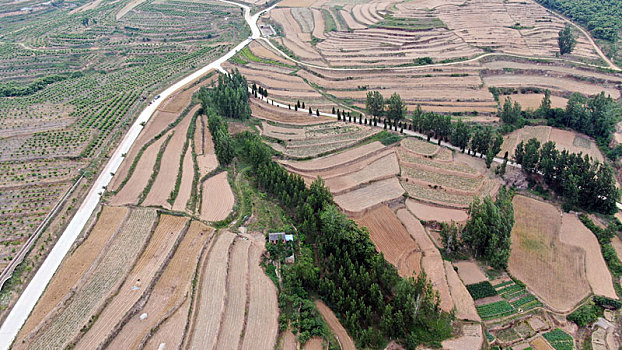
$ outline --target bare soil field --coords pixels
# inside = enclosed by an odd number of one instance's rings
[[[357,188],[374,181],[378,181],[396,176],[399,172],[399,165],[395,154],[391,153],[371,163],[363,169],[355,172],[332,178],[326,180],[326,184],[332,193],[338,195],[353,189]]]
[[[618,299],[615,290],[613,286],[612,277],[606,264],[603,258],[598,240],[590,230],[573,214],[564,213],[562,219],[562,223],[560,231],[560,240],[564,243],[581,248],[585,251],[585,263],[587,280],[594,294],[614,299]]]
[[[368,157],[386,148],[380,142],[376,141],[365,145],[335,154],[330,155],[306,161],[281,161],[282,164],[291,169],[303,172],[317,172],[330,170],[339,167],[347,165],[354,162],[360,158]]]
[[[180,305],[189,304],[192,281],[199,258],[207,242],[211,238],[213,229],[196,221],[192,221],[187,232],[161,276],[150,293],[148,301],[123,327],[110,343],[109,348],[114,349],[138,349],[154,328],[166,320],[166,325],[172,321],[171,313],[181,310]],[[187,312],[183,318],[183,325],[177,327],[178,331],[185,327]],[[139,319],[142,314],[148,315],[146,319]],[[168,348],[173,344],[165,343]]]
[[[576,92],[588,95],[595,95],[603,91],[614,99],[620,98],[620,91],[613,87],[602,86],[599,84],[574,80],[570,78],[551,77],[534,75],[505,74],[501,75],[488,75],[483,78],[484,83],[489,86],[504,87],[538,87],[544,89],[548,89],[554,92],[569,92],[571,93]]]
[[[155,165],[157,156],[169,133],[152,144],[144,151],[128,181],[110,201],[111,205],[137,204],[140,195],[148,183]]]
[[[322,338],[318,337],[314,337],[310,339],[304,344],[303,350],[323,350],[324,348],[324,342]]]
[[[227,276],[227,294],[224,314],[221,322],[216,349],[237,349],[239,345],[241,335],[245,325],[245,316],[248,297],[247,293],[250,289],[249,282],[249,255],[251,243],[250,240],[240,239],[235,241],[231,249],[229,261],[229,270]]]
[[[406,201],[406,205],[409,211],[413,213],[418,219],[426,221],[434,221],[450,223],[452,221],[459,223],[465,223],[468,218],[466,211],[457,209],[444,208],[423,203],[409,198]]]
[[[265,249],[260,243],[251,245],[248,257],[249,271],[248,308],[245,321],[245,327],[241,343],[241,349],[245,350],[260,349],[271,349],[275,347],[278,333],[278,319],[279,313],[277,295],[277,289],[273,282],[265,273],[260,264],[262,255]]]
[[[124,322],[127,314],[140,298],[148,294],[158,275],[168,262],[173,253],[174,248],[185,233],[188,223],[188,219],[184,217],[161,215],[159,223],[152,235],[145,249],[128,275],[124,283],[114,297],[105,307],[91,327],[76,344],[76,349],[90,349],[97,348],[104,344]]]
[[[420,267],[416,270],[411,270],[404,260],[413,252],[419,252],[420,258],[420,248],[391,209],[387,205],[383,205],[368,211],[359,218],[354,218],[358,225],[369,228],[370,237],[379,252],[383,253],[387,261],[394,265],[398,270],[399,274],[404,277],[417,276],[421,271]]]
[[[195,302],[193,313],[194,318],[191,322],[191,331],[188,338],[187,346],[191,348],[213,348],[216,344],[222,317],[225,306],[227,275],[227,267],[230,255],[230,248],[235,238],[235,234],[226,231],[218,234],[216,241],[210,250],[208,258],[205,261],[205,265],[201,267],[201,276],[197,284],[198,291],[195,297]]]
[[[334,119],[328,117],[311,115],[294,110],[293,106],[291,110],[269,104],[265,102],[262,102],[256,99],[250,99],[252,112],[252,116],[257,118],[281,123],[302,125],[317,124],[323,122],[330,122]]]
[[[440,305],[442,309],[448,312],[454,308],[453,300],[450,292],[442,258],[438,250],[427,234],[424,227],[421,224],[407,209],[401,209],[397,211],[397,216],[403,224],[419,246],[423,254],[421,261],[421,266],[435,289],[439,292],[440,298]]]
[[[541,336],[540,336],[531,341],[530,344],[535,350],[556,350]]]
[[[450,261],[443,261],[448,285],[451,296],[456,309],[456,317],[459,319],[477,321],[481,321],[474,304],[474,302],[470,294],[454,269]]]
[[[92,228],[86,240],[76,248],[76,249],[62,264],[52,279],[19,333],[18,338],[22,338],[26,335],[44,319],[50,312],[70,291],[70,290],[86,272],[110,242],[112,238],[118,231],[129,212],[128,208],[104,206],[95,226]]]
[[[200,106],[193,107],[186,117],[173,129],[173,136],[168,143],[162,157],[162,162],[165,166],[161,166],[151,189],[145,198],[143,205],[148,206],[160,206],[170,210],[171,206],[167,201],[171,192],[174,188],[179,169],[178,165],[180,159],[183,155],[183,148],[186,141],[187,133],[188,128],[192,119],[192,115],[197,112]]]
[[[582,249],[560,242],[561,214],[553,205],[518,195],[513,199],[515,218],[515,224],[512,231],[511,253],[508,265],[508,271],[514,276],[525,283],[531,292],[553,309],[562,312],[570,310],[591,292],[586,274],[585,259],[585,253]]]
[[[537,110],[541,104],[545,94],[514,94],[512,95],[504,95],[500,96],[500,100],[503,101],[508,97],[514,102],[518,102],[524,110],[529,109],[533,111]],[[568,99],[562,97],[556,96],[550,96],[551,104],[551,108],[560,108],[565,109]]]
[[[404,194],[404,190],[400,185],[399,181],[394,177],[374,182],[366,186],[334,197],[334,202],[347,213],[353,214],[362,212],[364,210],[373,208],[378,205],[399,198]]]
[[[202,196],[203,196],[201,211],[201,219],[208,221],[215,221],[224,220],[228,216],[234,205],[234,196],[227,178],[228,174],[226,170],[207,179],[203,184]]]
[[[348,334],[344,327],[341,324],[331,309],[324,303],[320,300],[316,300],[315,304],[318,310],[330,328],[333,333],[337,338],[341,346],[341,350],[356,350],[356,347],[352,339]]]
[[[454,265],[457,269],[458,274],[465,285],[473,284],[488,280],[486,276],[480,268],[475,261],[459,261],[454,263]]]
[[[504,142],[498,156],[503,157],[506,151],[512,156],[516,147],[522,140],[526,144],[530,138],[536,138],[542,144],[551,141],[555,142],[556,146],[559,150],[566,150],[573,153],[580,153],[587,154],[594,159],[602,162],[604,159],[594,140],[582,134],[572,131],[564,130],[547,126],[526,126],[526,127],[516,130],[504,137]]]
[[[282,332],[278,349],[283,350],[298,350],[298,346],[299,346],[296,336],[290,331],[292,330],[287,329],[286,331]],[[310,340],[306,342],[308,345],[311,340]]]
[[[37,349],[62,348],[70,344],[79,336],[81,328],[88,325],[92,317],[97,314],[105,304],[107,299],[114,295],[139,256],[151,232],[153,223],[157,217],[155,211],[147,209],[135,209],[130,214],[122,229],[97,261],[74,287],[71,292],[50,315],[22,341],[18,340],[15,347],[20,348]]]
[[[466,324],[462,326],[462,334],[460,337],[443,341],[442,344],[443,349],[450,350],[477,350],[481,348],[483,341],[483,337],[482,326],[478,324]]]
[[[185,154],[182,169],[182,176],[178,194],[177,198],[176,198],[172,209],[178,211],[184,211],[187,203],[191,196],[193,180],[195,171],[192,156],[192,150],[189,146]]]

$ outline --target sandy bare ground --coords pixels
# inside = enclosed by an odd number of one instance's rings
[[[320,300],[316,300],[315,304],[318,310],[330,328],[333,333],[337,338],[343,350],[356,350],[354,342],[331,309],[323,302]]]
[[[423,256],[421,260],[421,267],[426,273],[429,280],[435,289],[439,292],[440,298],[440,305],[442,309],[449,312],[454,308],[453,300],[450,292],[442,258],[440,253],[427,234],[419,221],[406,209],[401,209],[397,211],[397,216],[417,243],[423,252]]]
[[[129,210],[123,207],[114,207],[104,206],[97,222],[89,234],[87,238],[63,263],[59,268],[18,335],[17,339],[21,339],[40,323],[43,319],[60,301],[64,299],[71,289],[85,273],[89,267],[93,264],[110,241],[114,234],[118,232],[122,223],[127,217]]]
[[[151,331],[155,327],[187,301],[189,303],[192,281],[200,255],[211,236],[213,229],[196,221],[192,221],[187,232],[169,263],[151,292],[147,303],[124,326],[109,345],[109,349],[134,349],[139,348]],[[166,348],[178,347],[182,341],[179,336],[179,344],[165,343]],[[186,316],[183,325],[177,325],[180,330],[185,327]],[[143,321],[139,318],[144,314],[148,316]],[[171,322],[172,318],[167,318],[166,323]]]
[[[167,138],[168,134],[163,136],[158,140],[149,146],[142,155],[137,164],[129,180],[125,185],[115,196],[110,199],[110,203],[114,205],[136,204],[140,195],[145,187],[148,183],[151,175],[153,172],[153,168],[160,148]]]
[[[406,207],[418,218],[425,221],[434,221],[450,223],[452,221],[459,223],[465,223],[468,219],[467,211],[456,209],[444,208],[431,205],[411,199],[406,199]]]
[[[273,282],[259,265],[261,261],[261,257],[265,249],[262,243],[255,242],[250,248],[249,255],[249,297],[248,310],[243,338],[241,342],[241,349],[245,350],[258,349],[271,349],[275,347],[278,333],[278,319],[279,313],[277,295],[277,289]]]
[[[179,170],[179,165],[180,157],[185,156],[182,154],[184,144],[187,138],[187,131],[194,114],[201,107],[197,104],[189,113],[174,129],[173,137],[170,139],[162,156],[162,164],[151,189],[145,198],[143,205],[148,206],[152,205],[159,206],[170,209],[171,205],[167,201],[172,190],[173,191]]]
[[[163,269],[174,252],[173,248],[178,243],[187,227],[188,219],[184,217],[161,215],[159,224],[152,235],[147,246],[118,292],[106,306],[90,329],[83,336],[77,344],[75,349],[93,349],[102,346],[125,321],[125,316],[141,297],[148,294],[159,272]]]
[[[193,179],[194,177],[194,166],[190,147],[188,147],[184,159],[182,169],[182,176],[178,194],[173,206],[173,210],[179,211],[183,211],[186,209],[186,205],[191,196]]]
[[[458,274],[466,286],[467,285],[477,283],[488,280],[488,279],[481,269],[479,267],[476,262],[472,261],[458,261],[453,264],[458,268]]]
[[[476,321],[481,321],[474,304],[474,302],[470,294],[454,269],[451,263],[447,261],[443,261],[445,268],[446,277],[452,299],[456,309],[456,317],[460,319]]]
[[[66,300],[61,302],[62,306],[57,311],[52,313],[39,327],[39,332],[36,328],[25,343],[17,342],[15,348],[43,349],[58,348],[63,348],[68,345],[80,334],[80,330],[104,305],[107,299],[114,295],[137,259],[152,230],[152,224],[156,218],[156,211],[144,209],[134,209],[130,215],[119,233],[110,244],[107,250],[103,252],[101,257],[77,284]]]
[[[581,248],[585,251],[585,263],[587,279],[594,294],[609,297],[607,298],[618,299],[613,285],[612,278],[601,252],[600,246],[597,239],[593,233],[573,214],[564,213],[560,233],[560,240],[567,244]]]
[[[234,197],[227,176],[228,172],[224,171],[207,179],[203,184],[201,216],[200,214],[201,219],[208,221],[215,221],[224,220],[228,216],[234,205]]]
[[[237,349],[240,342],[240,336],[243,330],[245,323],[245,315],[248,295],[249,285],[248,277],[251,241],[244,239],[240,239],[235,241],[230,253],[229,264],[229,270],[227,276],[227,293],[225,309],[218,337],[216,349]]]
[[[443,341],[442,344],[443,349],[450,350],[478,350],[481,348],[483,341],[483,334],[481,325],[477,324],[465,324],[462,328],[462,333],[463,333],[460,337]]]
[[[397,268],[400,275],[404,277],[416,276],[421,271],[420,267],[414,270],[409,264],[405,264],[405,260],[411,252],[420,252],[419,246],[410,235],[402,223],[388,206],[384,205],[369,211],[359,218],[354,219],[360,226],[367,227],[370,233],[370,237],[378,251],[383,253],[386,260]]]
[[[336,204],[346,212],[352,214],[359,213],[365,210],[370,209],[376,206],[389,201],[394,200],[400,197],[404,194],[404,190],[400,184],[399,180],[395,177],[373,182],[368,185],[362,187],[340,195],[335,196],[334,200]]]
[[[226,231],[219,234],[217,240],[211,249],[205,264],[202,268],[201,277],[197,285],[198,291],[195,297],[194,316],[188,346],[194,349],[203,348],[212,349],[216,344],[219,330],[225,305],[227,274],[227,267],[229,259],[230,246],[235,238],[234,234]]]
[[[583,249],[566,244],[560,241],[561,213],[553,205],[533,199],[518,195],[513,198],[515,221],[511,236],[511,252],[508,265],[508,271],[517,278],[525,283],[530,291],[551,308],[563,312],[570,310],[590,293],[590,287],[586,276],[585,259],[585,253]]]

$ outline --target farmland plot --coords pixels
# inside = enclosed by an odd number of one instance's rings
[[[188,227],[188,219],[184,217],[161,215],[159,223],[149,240],[148,244],[125,281],[114,297],[105,307],[91,327],[77,343],[76,349],[89,349],[98,348],[110,339],[127,318],[127,314],[140,298],[148,295],[157,277],[165,267],[173,253],[175,247],[184,236]]]
[[[420,261],[414,261],[415,266],[408,266],[405,261],[408,256],[412,254],[421,259],[421,250],[415,241],[410,235],[404,226],[388,206],[384,205],[367,212],[361,217],[355,219],[358,225],[368,228],[371,239],[379,252],[383,253],[388,262],[392,264],[397,268],[400,275],[405,277],[416,276],[421,272]]]
[[[386,147],[379,142],[377,141],[352,149],[335,154],[306,161],[283,161],[282,164],[291,169],[303,172],[316,172],[325,171],[344,166],[353,163],[359,159],[378,153]]]
[[[192,119],[192,115],[197,112],[200,106],[193,107],[186,117],[173,130],[173,136],[168,143],[162,155],[162,162],[166,165],[161,167],[149,192],[146,196],[143,203],[145,206],[156,205],[169,209],[172,206],[166,201],[174,187],[179,169],[178,166],[181,155],[183,157],[182,151],[186,140],[187,130]]]
[[[435,289],[439,292],[440,298],[440,305],[442,309],[449,312],[454,308],[452,296],[449,289],[448,282],[445,272],[444,265],[440,253],[427,234],[424,228],[419,221],[415,219],[407,209],[399,209],[396,215],[406,228],[412,237],[420,247],[423,254],[421,262],[421,266]]]
[[[184,157],[182,169],[181,181],[178,195],[175,201],[173,206],[173,210],[180,211],[184,211],[187,203],[191,196],[193,180],[195,171],[194,167],[194,163],[192,157],[192,151],[189,146]]]
[[[562,219],[562,224],[560,230],[560,240],[564,243],[581,248],[585,251],[585,263],[587,280],[594,294],[614,299],[618,299],[613,285],[612,278],[601,252],[600,245],[597,239],[591,231],[573,214],[564,213]]]
[[[447,261],[443,261],[447,278],[447,281],[452,299],[456,309],[456,317],[459,319],[463,319],[475,321],[480,321],[480,319],[471,296],[463,283],[458,276],[451,263]]]
[[[434,221],[450,223],[452,221],[459,223],[465,223],[468,218],[466,211],[457,209],[443,208],[426,204],[409,198],[406,201],[406,205],[409,211],[420,220],[429,221]]]
[[[201,219],[208,221],[217,221],[226,219],[233,207],[234,201],[234,196],[227,178],[228,172],[224,171],[207,179],[203,184],[202,196]]]
[[[29,334],[31,330],[39,324],[65,296],[69,293],[71,288],[76,285],[78,281],[96,261],[102,252],[106,250],[107,246],[118,232],[129,212],[128,208],[104,206],[97,222],[90,232],[87,238],[65,261],[59,268],[52,279],[27,320],[21,330],[17,338],[20,339]]]
[[[264,248],[261,244],[254,244],[250,246],[249,257],[249,280],[248,278],[249,290],[248,313],[245,322],[244,336],[241,340],[241,347],[243,350],[260,349],[271,349],[275,346],[278,333],[278,317],[279,313],[276,287],[260,266],[261,258]]]
[[[452,350],[478,350],[481,348],[483,341],[483,337],[482,326],[478,324],[465,324],[462,328],[462,336],[454,339],[449,339],[442,342],[443,349]]]
[[[563,243],[560,239],[561,216],[559,211],[552,205],[522,196],[515,196],[513,201],[515,216],[515,224],[512,231],[511,253],[508,264],[508,271],[514,276],[525,283],[529,289],[552,309],[562,311],[568,311],[591,292],[586,274],[585,253],[582,249]]]
[[[200,255],[204,251],[207,241],[211,239],[213,229],[193,220],[187,232],[161,276],[150,293],[147,303],[133,316],[128,321],[110,343],[109,348],[114,349],[138,349],[140,344],[144,343],[150,332],[162,322],[166,325],[174,323],[172,313],[181,312],[183,304],[189,304],[192,281]],[[185,323],[187,316],[187,309],[183,317],[183,325],[177,324],[176,328],[179,335],[179,344],[164,343],[166,347],[177,347],[181,345],[181,330],[185,328]],[[158,340],[163,340],[157,336],[164,327],[159,327],[159,331],[152,337]],[[146,314],[147,318],[143,319],[139,316]]]
[[[385,202],[397,199],[404,194],[404,190],[400,185],[399,181],[394,177],[374,182],[366,186],[334,197],[334,202],[347,213],[359,213],[365,210],[370,209]]]
[[[195,299],[195,303],[193,313],[194,318],[191,322],[191,331],[187,340],[187,345],[192,348],[212,348],[216,345],[222,317],[225,305],[227,274],[227,267],[230,257],[230,247],[236,236],[229,232],[223,232],[219,234],[215,243],[210,250],[208,258],[205,261],[205,265],[201,267],[201,277],[197,284],[198,290]]]
[[[316,300],[315,304],[319,312],[322,316],[330,328],[333,333],[337,338],[342,349],[345,350],[355,350],[356,348],[354,342],[345,329],[341,324],[333,312],[326,304],[319,300]]]
[[[358,188],[374,181],[378,181],[396,176],[399,172],[399,165],[395,153],[391,153],[371,163],[361,170],[340,176],[331,178],[326,180],[326,185],[332,193],[338,195],[355,188]]]
[[[71,294],[58,310],[52,314],[41,324],[41,328],[36,329],[22,342],[16,343],[16,348],[42,349],[51,348],[61,348],[72,343],[79,334],[81,328],[87,326],[92,317],[104,306],[106,299],[113,295],[118,288],[138,257],[151,232],[153,223],[156,218],[156,212],[148,209],[134,209],[122,229],[99,260],[74,288],[75,293]]]

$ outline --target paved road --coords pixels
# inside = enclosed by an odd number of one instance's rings
[[[83,202],[54,247],[24,291],[0,328],[0,350],[9,349],[18,332],[41,296],[52,277],[97,206],[104,189],[112,179],[112,174],[116,172],[124,158],[122,155],[128,152],[143,128],[141,124],[146,123],[151,117],[162,101],[189,83],[195,80],[213,69],[225,72],[220,65],[229,59],[253,40],[260,37],[260,31],[256,24],[258,18],[262,13],[271,9],[267,9],[251,16],[249,7],[237,3],[224,0],[218,0],[222,2],[242,7],[245,12],[245,19],[251,28],[252,35],[223,56],[179,81],[159,94],[161,96],[143,110],[122,140],[120,144],[94,183]]]

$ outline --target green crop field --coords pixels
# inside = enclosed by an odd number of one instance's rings
[[[250,31],[245,24],[241,8],[215,1],[191,0],[145,1],[126,11],[120,12],[130,1],[54,1],[28,0],[24,1],[0,0],[0,138],[0,201],[2,208],[0,215],[0,269],[15,257],[17,252],[54,205],[70,187],[82,171],[90,178],[102,163],[97,161],[110,151],[136,116],[159,91],[185,75],[207,64],[249,35]]]

